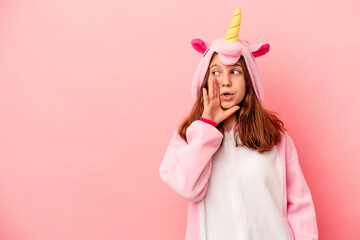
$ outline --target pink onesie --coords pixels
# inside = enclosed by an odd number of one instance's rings
[[[310,191],[299,164],[298,155],[294,144],[287,132],[283,133],[280,142],[270,150],[261,154],[244,146],[235,147],[234,133],[236,125],[228,132],[221,133],[213,123],[195,119],[187,129],[186,133],[188,144],[183,140],[175,129],[159,169],[160,178],[182,197],[188,200],[188,209],[187,226],[185,240],[318,240],[318,231],[314,205]],[[208,43],[196,37],[192,42],[192,46],[203,55],[194,76],[192,86],[192,95],[194,102],[199,95],[201,85],[212,55],[217,52],[221,61],[226,65],[231,65],[238,61],[240,56],[244,56],[255,92],[260,102],[263,103],[263,93],[255,58],[263,55],[269,51],[269,43],[252,45],[241,39],[237,42],[228,42],[221,39]]]

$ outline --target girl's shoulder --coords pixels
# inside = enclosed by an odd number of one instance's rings
[[[286,131],[282,132],[281,133],[281,138],[277,145],[276,146],[284,151],[285,151],[286,158],[288,158],[288,159],[296,155],[297,153],[297,151],[293,140],[289,133]]]
[[[280,131],[281,139],[279,142],[284,142],[286,144],[293,144],[293,141],[290,135],[287,131],[284,130],[284,132]]]

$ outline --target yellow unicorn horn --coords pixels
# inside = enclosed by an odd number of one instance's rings
[[[241,17],[241,11],[239,7],[237,7],[234,12],[232,18],[230,25],[226,33],[224,40],[228,41],[237,42],[238,42],[238,36],[240,27]]]

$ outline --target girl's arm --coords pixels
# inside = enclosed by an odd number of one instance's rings
[[[177,134],[177,131],[173,131],[173,136],[171,139],[162,162],[159,169],[161,179],[165,182],[182,197],[190,201],[197,202],[201,200],[205,195],[208,185],[208,180],[211,172],[212,160],[210,160],[219,147],[223,138],[223,134],[216,128],[210,124],[200,120],[196,120],[187,128],[186,133],[188,144]]]
[[[299,164],[298,155],[294,144],[290,136],[286,134],[288,139],[287,144],[288,153],[287,156],[293,156],[286,159],[286,174],[287,196],[287,209],[288,219],[296,240],[318,240],[318,232],[316,216],[315,209],[310,190],[304,177],[303,173]]]

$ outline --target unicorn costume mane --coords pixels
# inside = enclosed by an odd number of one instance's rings
[[[200,94],[201,86],[204,80],[205,75],[210,63],[210,61],[214,53],[217,52],[220,60],[224,65],[234,65],[243,55],[248,69],[255,93],[261,104],[263,104],[263,91],[255,58],[266,54],[270,48],[270,44],[266,42],[258,44],[250,44],[248,41],[238,38],[241,19],[241,11],[238,6],[234,11],[230,25],[226,33],[225,38],[220,38],[210,42],[204,41],[203,39],[196,37],[191,40],[191,44],[194,49],[202,54],[202,57],[198,65],[193,78],[191,90],[192,97],[194,102],[196,101]]]

